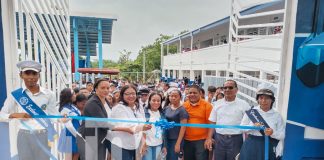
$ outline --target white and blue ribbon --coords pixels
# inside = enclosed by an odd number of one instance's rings
[[[176,126],[194,127],[201,128],[222,128],[231,129],[252,130],[263,130],[266,128],[262,126],[251,126],[231,125],[227,125],[207,124],[199,124],[187,123],[185,124],[181,123],[169,122],[165,119],[161,119],[155,122],[150,122],[131,120],[116,119],[106,118],[86,117],[84,116],[71,116],[63,117],[65,116],[47,115],[39,115],[37,116],[32,117],[35,118],[55,118],[53,119],[60,118],[69,118],[73,119],[90,121],[105,122],[109,122],[113,123],[118,122],[127,123],[148,124],[154,125],[161,128],[165,130],[172,128]],[[265,160],[268,160],[269,142],[269,136],[264,136],[265,138]]]

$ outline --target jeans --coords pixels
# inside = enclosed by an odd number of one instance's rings
[[[166,145],[167,149],[167,158],[165,159],[170,160],[178,160],[178,158],[179,154],[174,152],[175,145],[177,140],[176,139],[172,140],[174,139],[167,139],[167,147]],[[179,150],[182,150],[183,144],[184,143],[181,143],[180,147],[181,149]]]
[[[118,160],[135,160],[136,158],[136,150],[130,150],[118,147],[116,144],[115,146],[112,142],[111,147],[111,154],[113,159]]]
[[[143,160],[156,160],[159,155],[161,151],[162,145],[157,145],[159,146],[148,146],[147,151],[143,158]]]

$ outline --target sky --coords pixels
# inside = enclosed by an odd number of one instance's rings
[[[112,43],[103,46],[103,59],[107,59],[117,61],[119,57],[119,52],[125,49],[132,52],[131,57],[132,59],[136,59],[138,53],[142,47],[153,43],[160,34],[169,35],[178,35],[181,31],[188,30],[190,31],[228,16],[230,12],[230,0],[70,0],[71,15],[82,12],[88,15],[99,16],[103,15],[108,18],[117,18],[113,25],[112,32]],[[91,58],[96,60],[96,57]]]

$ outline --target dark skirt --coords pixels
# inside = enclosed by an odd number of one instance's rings
[[[265,139],[264,136],[257,136],[249,135],[247,139],[244,142],[240,152],[239,159],[242,160],[252,160],[250,159],[257,160],[264,160],[265,143]],[[279,141],[279,140],[274,139],[269,137],[269,151],[268,149],[269,155],[269,160],[276,160],[276,156],[275,151],[277,145]]]

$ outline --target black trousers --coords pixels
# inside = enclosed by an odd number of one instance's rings
[[[204,147],[205,139],[201,140],[193,141],[184,140],[184,159],[187,160],[208,160],[208,149],[207,151]]]
[[[224,135],[216,133],[215,142],[216,142],[214,152],[214,158],[218,160],[234,160],[236,156],[240,153],[240,150],[242,146],[243,142],[243,138],[242,134],[232,135]]]

